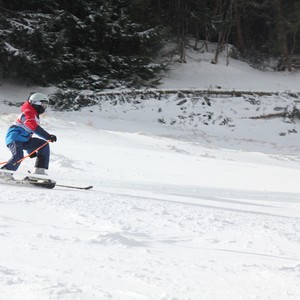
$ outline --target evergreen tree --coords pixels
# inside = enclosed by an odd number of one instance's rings
[[[148,24],[138,23],[131,18],[130,11],[130,6],[127,1],[97,1],[93,0],[85,1],[81,0],[71,1],[29,1],[25,12],[20,1],[15,0],[9,2],[5,0],[3,13],[0,22],[0,35],[2,43],[0,45],[0,59],[2,75],[10,77],[19,77],[39,84],[58,83],[62,86],[99,89],[111,86],[111,83],[117,80],[128,86],[136,86],[144,84],[156,76],[162,65],[154,63],[153,59],[160,44],[161,27],[157,26],[152,27]]]

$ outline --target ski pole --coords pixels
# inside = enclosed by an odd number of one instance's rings
[[[49,140],[47,140],[44,144],[32,151],[32,152],[25,156],[21,159],[14,163],[14,165],[18,164],[25,160],[25,159],[29,157],[36,152],[45,146],[51,141]]]

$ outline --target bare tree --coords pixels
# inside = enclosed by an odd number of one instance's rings
[[[175,8],[177,19],[177,35],[179,52],[180,58],[180,62],[186,63],[185,51],[186,39],[188,31],[189,23],[191,15],[190,4],[188,0],[176,0],[176,4]]]
[[[278,39],[279,47],[281,52],[282,58],[280,65],[280,70],[286,70],[291,71],[292,69],[291,64],[291,60],[288,46],[288,42],[285,25],[285,20],[283,15],[282,4],[282,0],[274,0],[273,4],[276,14],[275,13],[276,18],[276,22],[278,34]]]
[[[218,63],[218,58],[220,53],[223,49],[225,44],[228,43],[228,39],[230,34],[232,23],[232,18],[233,14],[232,13],[234,0],[230,0],[229,5],[228,6],[228,1],[224,0],[218,0],[216,4],[216,12],[217,22],[216,22],[218,33],[218,41],[214,59],[213,59],[211,63],[216,64]]]
[[[242,1],[244,0],[234,0],[233,6],[235,19],[236,32],[237,38],[237,45],[236,45],[239,51],[243,54],[245,50],[244,38],[242,26],[241,17],[241,9]]]

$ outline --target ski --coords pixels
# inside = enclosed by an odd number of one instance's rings
[[[49,189],[53,189],[56,185],[56,181],[47,178],[43,178],[28,176],[25,177],[25,178],[20,181],[27,182],[32,185]]]
[[[0,183],[5,184],[11,185],[28,186],[32,186],[50,189],[52,189],[55,187],[56,183],[54,180],[48,179],[44,179],[32,177],[26,177],[23,179],[5,179],[0,181]]]
[[[69,188],[74,189],[85,190],[89,190],[93,188],[93,186],[75,186],[71,185],[59,184],[56,183],[56,186],[59,187]],[[29,171],[27,172],[31,174],[31,172]]]
[[[0,170],[0,183],[13,185],[21,185],[34,186],[43,188],[52,189],[55,187],[60,187],[74,189],[85,190],[89,190],[93,188],[93,186],[78,186],[62,184],[57,184],[54,180],[38,176],[29,175],[22,179],[15,179],[13,176],[13,172],[1,172]],[[1,177],[1,173],[5,175],[7,175]]]
[[[57,187],[62,187],[74,189],[87,190],[89,190],[93,188],[93,186],[74,186],[70,185],[56,184]]]
[[[93,186],[75,186],[71,185],[57,184],[54,180],[46,179],[34,178],[30,177],[26,177],[23,179],[15,179],[1,180],[0,183],[2,183],[12,185],[21,185],[34,186],[43,188],[52,189],[55,187],[60,187],[74,189],[85,190],[89,190],[93,188]]]

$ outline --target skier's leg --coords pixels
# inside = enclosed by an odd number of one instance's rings
[[[50,153],[50,149],[49,144],[46,144],[46,145],[37,151],[37,157],[35,165],[36,168],[47,169],[48,169],[49,165]],[[45,143],[45,140],[37,138],[31,138],[29,141],[23,144],[24,149],[29,153],[30,153],[36,149],[41,146]]]
[[[18,142],[13,142],[6,146],[11,150],[12,155],[11,159],[7,162],[7,164],[3,166],[3,169],[15,171],[19,168],[20,164],[21,163],[15,163],[18,161],[22,159],[24,155],[23,154],[23,144],[24,143],[16,141]]]

